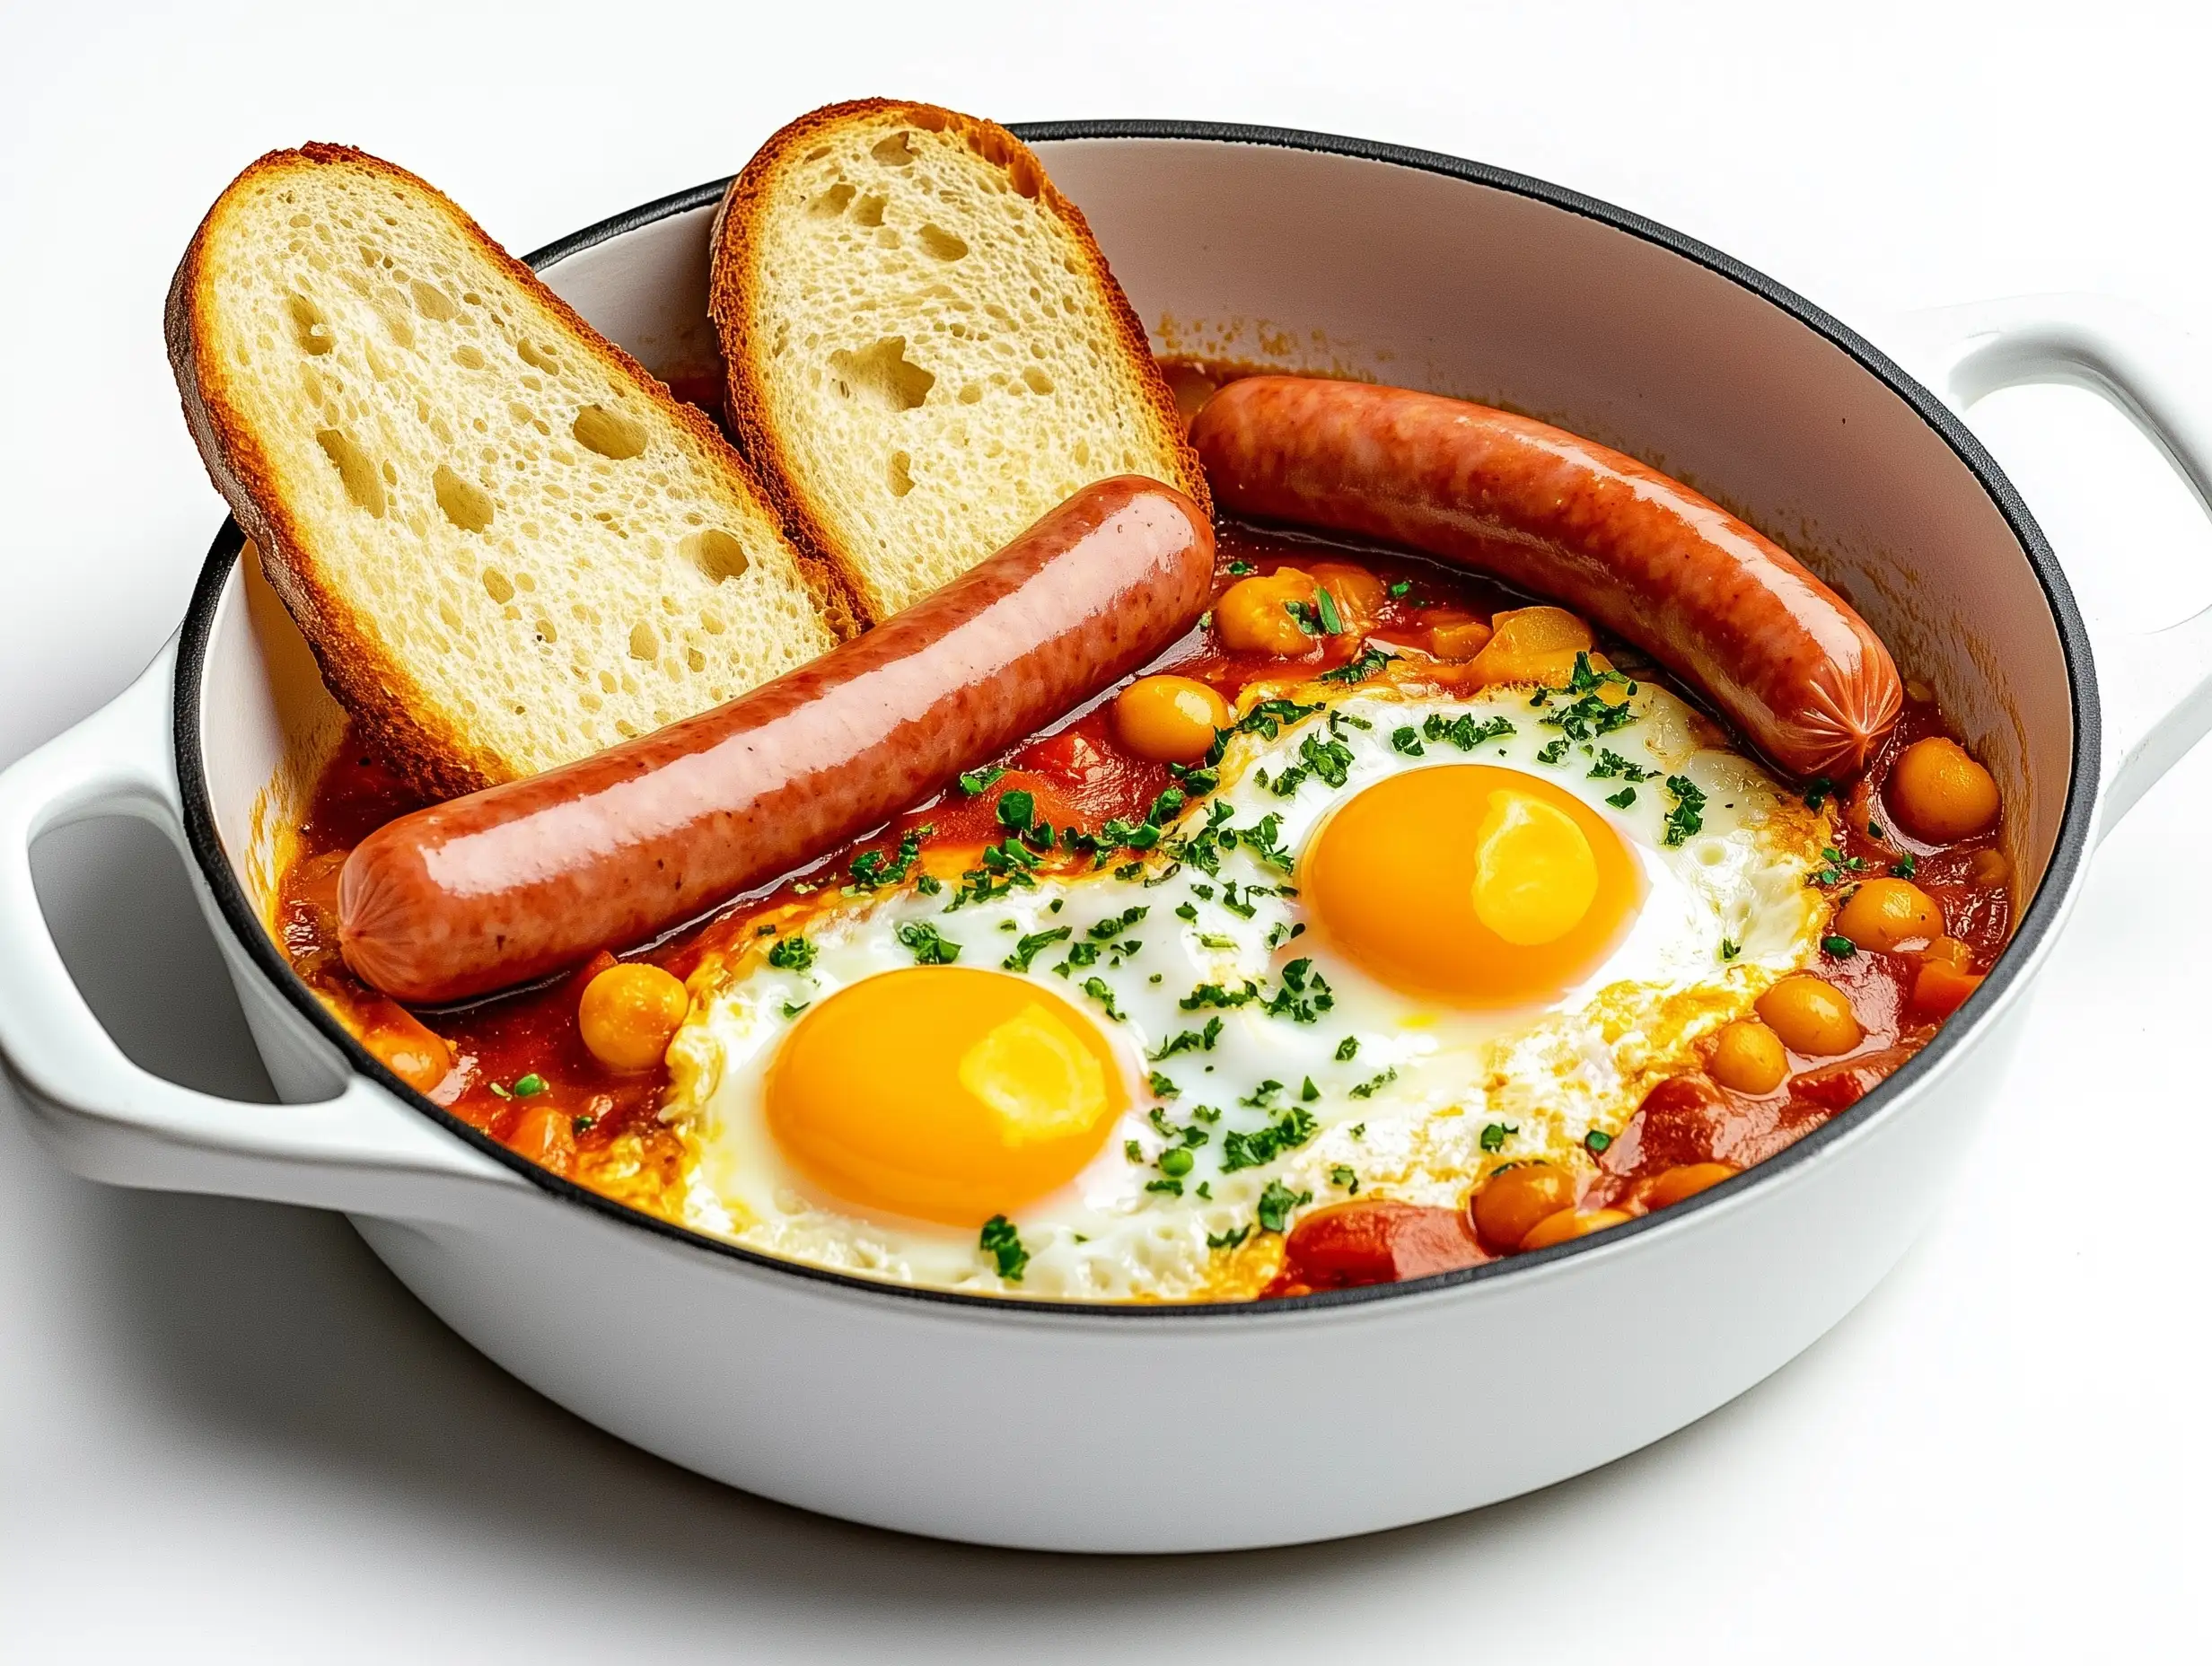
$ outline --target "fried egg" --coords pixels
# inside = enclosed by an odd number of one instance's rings
[[[967,1291],[1090,1300],[1189,1300],[1254,1295],[1280,1267],[1284,1231],[1301,1211],[1359,1195],[1455,1206],[1488,1167],[1537,1157],[1574,1164],[1624,1126],[1652,1081],[1780,976],[1815,957],[1823,909],[1808,880],[1830,838],[1827,818],[1737,755],[1680,698],[1653,684],[1577,693],[1497,688],[1462,699],[1385,678],[1365,685],[1282,684],[1248,689],[1220,765],[1126,848],[1098,855],[925,851],[894,885],[822,893],[754,925],[755,937],[700,966],[690,1015],[672,1047],[666,1117],[693,1154],[680,1207],[686,1224],[774,1254],[882,1279]]]

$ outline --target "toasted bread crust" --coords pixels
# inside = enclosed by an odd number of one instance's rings
[[[350,146],[312,142],[299,149],[269,152],[243,171],[207,211],[174,275],[165,305],[164,334],[186,419],[214,482],[259,552],[264,574],[305,636],[327,684],[352,719],[356,733],[413,787],[434,799],[459,795],[528,773],[452,724],[405,667],[388,654],[347,599],[326,584],[304,552],[307,541],[251,425],[240,416],[219,353],[202,350],[212,333],[205,267],[210,237],[246,189],[272,174],[330,166],[357,169],[404,185],[448,218],[486,261],[509,277],[586,354],[631,380],[663,417],[687,431],[775,521],[774,500],[704,412],[677,399],[638,363],[599,333],[443,195],[412,173]],[[856,596],[833,564],[794,544],[802,572],[831,629],[841,637],[856,630]]]
[[[1105,299],[1119,347],[1134,367],[1163,450],[1177,460],[1179,478],[1171,482],[1212,515],[1210,492],[1172,392],[1156,367],[1149,340],[1080,210],[1057,189],[1032,151],[1011,132],[995,123],[926,103],[870,98],[824,106],[788,122],[762,145],[725,191],[712,230],[709,306],[726,366],[725,419],[733,439],[776,505],[789,534],[809,558],[835,570],[866,624],[878,622],[860,566],[843,549],[801,478],[795,460],[783,444],[760,379],[750,373],[751,320],[760,287],[757,234],[776,175],[814,138],[848,123],[885,116],[929,131],[958,132],[979,156],[1007,171],[1024,196],[1040,197],[1078,245],[1093,285]]]

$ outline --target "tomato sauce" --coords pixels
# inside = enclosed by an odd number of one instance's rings
[[[409,1013],[355,978],[338,953],[336,885],[347,852],[367,833],[422,802],[348,738],[319,780],[276,900],[276,934],[295,970],[370,1048],[438,1105],[555,1170],[651,1207],[651,1192],[681,1186],[682,1145],[658,1120],[665,1074],[611,1072],[584,1047],[576,1018],[581,988],[611,957],[536,986],[449,1009]],[[1771,1094],[1746,1095],[1718,1085],[1694,1057],[1654,1090],[1619,1137],[1593,1149],[1576,1208],[1635,1215],[1659,1200],[1658,1177],[1700,1163],[1745,1168],[1777,1152],[1856,1100],[1932,1038],[1942,1015],[1915,1005],[1919,955],[1876,952],[1832,938],[1813,970],[1846,993],[1865,1036],[1848,1055],[1790,1060],[1787,1076]],[[687,978],[707,955],[734,953],[775,910],[844,882],[854,857],[915,836],[926,864],[965,863],[1000,836],[996,804],[1011,789],[1031,793],[1039,819],[1095,835],[1117,817],[1136,823],[1175,778],[1168,767],[1133,756],[1118,743],[1104,698],[977,771],[983,791],[953,790],[915,807],[877,831],[654,943],[623,952]],[[1215,591],[1284,566],[1332,566],[1366,574],[1364,632],[1317,636],[1303,657],[1232,653],[1206,620],[1152,667],[1208,682],[1231,703],[1256,680],[1308,679],[1351,661],[1367,640],[1420,664],[1420,678],[1444,693],[1468,687],[1465,664],[1497,610],[1530,603],[1498,585],[1400,551],[1230,522],[1219,527]],[[1898,755],[1916,740],[1947,732],[1932,699],[1916,697],[1862,780],[1809,789],[1838,805],[1839,827],[1820,883],[1840,902],[1865,880],[1898,872],[1935,898],[1974,974],[1987,971],[2012,927],[2010,881],[1993,832],[1940,847],[1910,839],[1886,815],[1882,791]],[[1311,1213],[1288,1235],[1285,1268],[1268,1293],[1286,1294],[1409,1277],[1488,1258],[1462,1211],[1360,1200]],[[1171,384],[1191,409],[1235,367],[1169,364]],[[672,384],[718,416],[719,376],[703,373]],[[1631,676],[1669,681],[1631,650],[1606,643],[1603,650]],[[1695,689],[1675,690],[1704,710]]]

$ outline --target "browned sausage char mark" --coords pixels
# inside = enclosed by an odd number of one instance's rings
[[[857,639],[731,703],[562,768],[407,815],[371,834],[347,857],[339,883],[339,934],[346,963],[368,984],[402,1001],[452,1002],[530,979],[579,961],[598,949],[642,942],[883,821],[1134,670],[1185,630],[1207,602],[1213,571],[1213,533],[1206,514],[1179,491],[1150,480],[1125,476],[1088,487],[970,572]]]
[[[1702,688],[1770,760],[1800,777],[1856,774],[1901,711],[1902,688],[1888,651],[1852,608],[1787,552],[1704,496],[1623,454],[1540,422],[1479,405],[1417,391],[1310,378],[1258,376],[1228,383],[1198,412],[1191,434],[1222,507],[1256,518],[1314,525],[1389,540],[1486,572],[1576,609]]]

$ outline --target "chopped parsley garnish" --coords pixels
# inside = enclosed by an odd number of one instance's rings
[[[1350,1097],[1363,1100],[1370,1098],[1382,1087],[1397,1078],[1398,1073],[1395,1067],[1390,1067],[1375,1076],[1349,1089]]]
[[[1502,1150],[1508,1137],[1518,1131],[1517,1126],[1492,1122],[1484,1127],[1479,1138],[1479,1148],[1484,1152],[1494,1153]]]
[[[1625,701],[1616,704],[1606,699],[1599,690],[1608,684],[1619,685],[1633,694],[1637,685],[1618,671],[1596,672],[1590,668],[1587,654],[1579,653],[1567,690],[1580,697],[1549,711],[1541,723],[1562,730],[1568,740],[1584,743],[1627,726],[1637,719],[1636,709]]]
[[[766,957],[768,964],[780,969],[804,973],[810,969],[816,957],[816,950],[808,938],[800,934],[780,938],[770,947]]]
[[[1238,948],[1237,939],[1218,934],[1201,934],[1198,940],[1201,946],[1215,951],[1229,951]]]
[[[1913,879],[1917,872],[1917,856],[1908,852],[1892,864],[1891,872],[1898,877],[1908,880]]]
[[[533,1072],[517,1078],[512,1085],[512,1094],[517,1098],[526,1098],[548,1092],[549,1084],[541,1075]]]
[[[1203,1030],[1184,1030],[1165,1041],[1151,1057],[1155,1061],[1189,1051],[1212,1051],[1224,1028],[1223,1021],[1216,1016],[1208,1021]]]
[[[1266,1004],[1265,1010],[1272,1016],[1286,1016],[1300,1023],[1314,1023],[1321,1013],[1334,1007],[1333,993],[1322,975],[1313,970],[1312,960],[1303,957],[1286,963],[1280,973],[1282,986]]]
[[[1448,741],[1462,751],[1471,751],[1474,748],[1489,741],[1509,737],[1516,732],[1514,723],[1502,716],[1494,716],[1478,724],[1471,713],[1463,712],[1448,719],[1441,714],[1431,713],[1424,721],[1421,733],[1430,741]]]
[[[1592,1129],[1586,1133],[1584,1142],[1585,1147],[1593,1156],[1602,1154],[1613,1142],[1613,1136],[1599,1129]]]
[[[1405,755],[1418,757],[1424,755],[1425,750],[1415,728],[1409,725],[1395,730],[1391,736],[1391,743],[1395,750]]]
[[[917,859],[921,841],[935,832],[934,827],[926,824],[909,829],[900,836],[895,856],[882,850],[865,852],[852,859],[849,867],[853,891],[872,890],[903,882]]]
[[[1024,1269],[1031,1258],[1022,1243],[1017,1230],[1004,1214],[996,1214],[983,1225],[979,1238],[979,1249],[995,1258],[998,1275],[1008,1282],[1022,1283]]]
[[[1282,1091],[1284,1085],[1280,1081],[1271,1078],[1264,1080],[1258,1084],[1251,1094],[1239,1100],[1240,1104],[1258,1108],[1265,1108],[1275,1096]]]
[[[1318,1130],[1318,1124],[1312,1113],[1301,1105],[1289,1108],[1260,1130],[1249,1134],[1232,1130],[1223,1136],[1221,1165],[1224,1174],[1264,1166],[1279,1156],[1307,1143]]]
[[[1355,1140],[1363,1140],[1365,1131],[1365,1125],[1364,1121],[1351,1127],[1348,1132],[1350,1137]]]
[[[811,1001],[787,1002],[781,1004],[781,1014],[787,1019],[794,1018],[812,1004]]]
[[[1613,807],[1624,810],[1632,806],[1637,799],[1637,788],[1633,785],[1629,785],[1612,794],[1607,795],[1605,802]]]
[[[1707,801],[1705,794],[1688,777],[1675,774],[1665,778],[1664,786],[1675,802],[1665,820],[1663,843],[1669,846],[1679,846],[1702,829],[1702,813]]]
[[[1400,580],[1393,583],[1388,586],[1388,592],[1392,598],[1402,599],[1409,594],[1413,587],[1410,581]]]
[[[1834,791],[1833,782],[1827,776],[1818,776],[1807,784],[1803,797],[1807,809],[1817,811],[1821,809],[1827,799]]]
[[[1277,796],[1290,796],[1309,776],[1317,776],[1333,789],[1345,785],[1355,757],[1349,747],[1340,741],[1309,732],[1301,741],[1299,752],[1301,762],[1284,770],[1272,783],[1270,790]]]
[[[1355,1171],[1348,1165],[1332,1165],[1329,1171],[1329,1177],[1331,1184],[1346,1190],[1352,1195],[1356,1195],[1360,1188],[1360,1182]]]
[[[1742,953],[1742,944],[1734,940],[1723,939],[1719,947],[1720,959],[1725,962],[1735,960]]]
[[[1162,1073],[1155,1071],[1149,1074],[1149,1086],[1154,1096],[1163,1100],[1171,1100],[1180,1096],[1180,1087],[1172,1079]]]
[[[1258,1223],[1263,1232],[1280,1233],[1286,1229],[1291,1211],[1313,1201],[1311,1191],[1293,1193],[1278,1180],[1271,1180],[1261,1195],[1257,1206]]]
[[[1354,659],[1340,666],[1321,674],[1317,681],[1349,684],[1365,681],[1374,677],[1391,662],[1391,657],[1371,645],[1366,645]]]
[[[1356,1036],[1347,1035],[1339,1045],[1335,1051],[1334,1057],[1339,1061],[1349,1061],[1356,1055],[1360,1044]]]
[[[1568,691],[1579,694],[1590,692],[1609,684],[1620,687],[1633,694],[1637,685],[1622,672],[1610,669],[1601,671],[1593,669],[1587,651],[1578,651],[1568,685]]]
[[[1659,772],[1637,766],[1610,749],[1600,749],[1589,773],[1589,778],[1599,779],[1618,777],[1632,783],[1652,779]]]
[[[950,965],[959,958],[962,946],[943,937],[934,925],[924,922],[908,922],[898,925],[895,934],[899,942],[912,951],[918,965]]]
[[[1203,983],[1196,986],[1190,995],[1177,1003],[1181,1010],[1194,1011],[1210,1007],[1231,1009],[1244,1005],[1259,997],[1259,986],[1248,979],[1240,990],[1231,991],[1219,983]]]
[[[1301,1100],[1306,1102],[1317,1100],[1321,1096],[1321,1092],[1309,1074],[1304,1080],[1300,1094]]]
[[[1127,1138],[1124,1142],[1125,1159],[1133,1164],[1141,1163],[1145,1161],[1144,1150],[1140,1142],[1134,1138]]]
[[[1002,827],[1017,833],[1026,830],[1033,822],[1035,803],[1034,795],[1026,790],[1012,789],[1001,794],[996,807],[996,819]]]
[[[971,902],[985,902],[1008,894],[1015,889],[1034,889],[1036,883],[1032,872],[1040,858],[1011,836],[996,846],[986,846],[979,854],[979,866],[962,872],[962,882],[945,911],[952,912]]]
[[[1556,765],[1564,759],[1570,743],[1567,738],[1561,737],[1548,743],[1536,753],[1537,761],[1548,765]]]
[[[1315,605],[1323,631],[1330,635],[1339,635],[1344,632],[1343,621],[1330,592],[1324,587],[1316,587]]]
[[[1133,905],[1118,916],[1109,916],[1086,928],[1086,936],[1094,942],[1101,943],[1108,942],[1145,918],[1148,913],[1148,906]]]
[[[1112,990],[1101,977],[1093,976],[1084,980],[1082,987],[1084,993],[1100,1003],[1109,1017],[1116,1022],[1124,1022],[1127,1015],[1116,1007]]]
[[[1857,946],[1853,940],[1839,934],[1830,934],[1822,937],[1821,943],[1822,950],[1830,956],[1837,959],[1849,959],[1857,953]]]
[[[581,1136],[589,1132],[596,1126],[598,1118],[588,1113],[575,1115],[571,1119],[572,1134]]]
[[[1261,895],[1268,894],[1267,887],[1246,886],[1244,897],[1238,896],[1239,886],[1235,881],[1228,881],[1222,887],[1219,900],[1221,906],[1246,919],[1254,918],[1258,905],[1250,899],[1254,891]]]
[[[1252,1229],[1245,1224],[1219,1233],[1208,1233],[1207,1240],[1207,1246],[1213,1250],[1233,1249],[1242,1245]]]
[[[961,774],[957,779],[957,787],[961,794],[970,797],[979,795],[1006,773],[1003,767],[990,766],[977,770]]]
[[[1072,934],[1072,927],[1061,926],[1040,932],[1024,934],[1019,938],[1014,951],[1005,957],[1002,963],[1005,969],[1026,973],[1037,954],[1052,944],[1068,939]]]
[[[1144,1190],[1175,1197],[1181,1196],[1184,1188],[1182,1179],[1175,1178],[1163,1178],[1147,1182]]]
[[[1259,569],[1251,564],[1239,559],[1233,559],[1227,563],[1225,569],[1226,573],[1234,576],[1245,576],[1257,573]]]
[[[1273,699],[1261,702],[1234,725],[1230,733],[1258,733],[1269,741],[1277,739],[1283,726],[1294,725],[1322,709],[1322,703],[1303,706],[1286,699]]]

